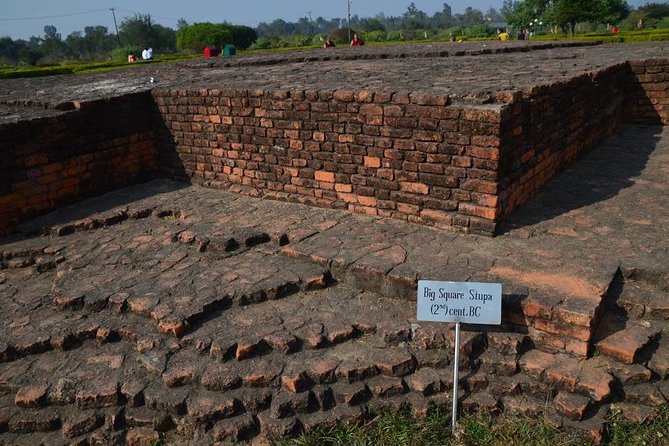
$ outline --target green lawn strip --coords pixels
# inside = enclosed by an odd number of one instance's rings
[[[120,69],[131,69],[149,64],[154,64],[187,60],[200,57],[200,55],[172,54],[168,55],[162,55],[151,61],[141,61],[131,64],[126,61],[82,62],[76,62],[66,61],[58,65],[38,67],[0,67],[0,79],[4,79],[34,77],[41,77],[55,75],[103,72]]]
[[[665,404],[657,409],[654,419],[648,423],[640,423],[621,420],[620,413],[614,410],[607,425],[607,440],[604,445],[611,446],[626,446],[630,445],[639,446],[664,446],[669,445],[669,405]]]
[[[578,434],[555,429],[545,422],[542,417],[528,417],[507,415],[495,416],[488,413],[470,414],[465,416],[459,421],[460,433],[459,438],[452,437],[450,433],[450,414],[431,409],[427,417],[415,419],[406,408],[397,413],[381,413],[362,426],[357,425],[321,427],[309,435],[277,442],[276,446],[413,446],[550,446],[586,446],[592,443]],[[645,423],[621,421],[618,414],[614,412],[606,426],[604,446],[666,446],[669,442],[669,405],[658,408],[656,415],[652,421]]]

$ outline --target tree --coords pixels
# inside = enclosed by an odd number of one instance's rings
[[[602,22],[608,24],[617,24],[621,22],[630,15],[631,9],[628,3],[624,0],[605,0],[607,5],[607,11],[602,18]]]
[[[494,8],[490,7],[484,16],[485,21],[489,23],[497,23],[505,21],[503,15]]]
[[[548,22],[549,1],[545,0],[525,0],[523,1],[510,1],[503,6],[504,11],[506,7],[505,17],[507,22],[515,28],[521,29],[527,27],[536,19],[539,21]]]
[[[572,35],[575,33],[576,23],[580,21],[585,22],[600,22],[605,16],[607,12],[607,5],[606,0],[555,0],[553,6],[549,12],[548,17],[551,22],[559,26],[565,31],[570,30]]]
[[[22,63],[33,66],[45,55],[38,46],[27,45],[20,49],[18,54],[18,58]]]
[[[19,51],[21,47],[19,43],[14,41],[9,37],[2,37],[0,40],[0,62],[5,63],[12,64],[16,63],[19,59]]]
[[[189,50],[195,52],[201,52],[207,46],[213,45],[221,47],[232,41],[232,34],[227,25],[223,24],[215,24],[206,22],[204,23],[196,23],[182,28],[177,31],[176,38],[176,42],[177,48],[184,50]]]
[[[65,41],[66,49],[67,56],[72,59],[82,60],[90,57],[90,52],[87,47],[86,40],[83,35],[81,31],[75,31],[68,35]]]
[[[458,14],[457,16],[458,20],[462,26],[471,26],[483,24],[484,20],[483,14],[480,10],[471,7],[467,7],[463,14]]]
[[[150,14],[135,14],[134,16],[124,18],[119,27],[119,35],[124,45],[132,45],[144,47],[151,47],[156,46],[152,20]]]
[[[624,23],[625,28],[630,29],[635,29],[640,25],[645,28],[653,28],[657,22],[669,16],[669,3],[649,3],[631,12]]]
[[[515,27],[523,28],[538,21],[558,26],[565,32],[570,31],[574,34],[577,22],[585,22],[609,24],[618,23],[629,14],[630,8],[625,0],[527,0],[521,1],[505,0],[502,10],[508,22]]]
[[[289,35],[293,34],[295,30],[295,24],[287,22],[281,19],[277,19],[270,23],[261,22],[258,26],[257,31],[259,36],[270,38],[278,38],[282,36]]]
[[[665,17],[669,17],[669,5],[668,1],[663,3],[648,3],[639,9],[643,11],[647,16],[656,19],[661,19]]]
[[[402,25],[403,28],[409,30],[426,28],[427,16],[423,11],[418,10],[413,2],[408,6],[407,11],[403,16]]]
[[[360,28],[365,31],[368,32],[381,31],[385,31],[385,27],[383,23],[377,18],[363,18],[360,22]]]
[[[177,30],[181,29],[188,26],[188,22],[183,18],[179,18],[177,22]]]
[[[505,21],[510,22],[511,22],[512,17],[515,9],[516,9],[519,2],[514,0],[504,0],[503,3],[501,10],[501,13]]]
[[[109,33],[107,27],[98,25],[99,26],[88,26],[84,28],[84,36],[89,53],[94,54],[100,54],[107,53],[113,49],[116,44],[115,36]]]
[[[161,25],[154,24],[149,14],[135,14],[134,16],[125,18],[119,26],[119,32],[121,40],[125,46],[151,47],[158,51],[166,52],[172,51],[175,47],[176,32],[170,28],[165,27]]]
[[[44,36],[42,40],[41,47],[41,52],[47,55],[51,58],[57,59],[61,58],[64,52],[65,47],[62,40],[61,34],[57,32],[57,28],[52,25],[48,25],[44,27]]]
[[[231,42],[237,47],[241,49],[246,49],[252,45],[258,38],[258,33],[252,28],[247,26],[239,25],[226,25],[231,33]]]
[[[168,27],[165,27],[161,25],[153,25],[152,27],[153,35],[149,45],[144,46],[149,46],[161,52],[173,52],[176,48],[176,31]]]
[[[308,17],[301,17],[296,24],[296,28],[295,32],[298,34],[311,35],[313,34],[314,27]]]
[[[456,23],[452,13],[452,8],[446,3],[444,2],[442,10],[435,13],[432,18],[433,26],[437,28],[447,28],[452,26]]]

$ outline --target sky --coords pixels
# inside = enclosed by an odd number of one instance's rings
[[[216,23],[225,21],[235,24],[252,26],[279,18],[289,21],[296,21],[301,17],[308,17],[310,13],[313,20],[320,16],[325,18],[346,17],[348,0],[201,0],[195,1],[179,0],[0,0],[0,37],[8,36],[14,39],[27,39],[33,36],[42,36],[45,25],[54,25],[63,38],[75,31],[82,31],[87,26],[103,25],[114,33],[114,20],[110,8],[114,8],[118,24],[126,17],[139,13],[149,14],[156,23],[176,29],[177,20],[183,18],[189,23],[210,21]],[[405,12],[412,0],[351,0],[351,14],[357,14],[362,17],[370,17],[382,12],[388,16],[399,16]],[[461,13],[468,5],[486,12],[491,6],[500,10],[503,0],[445,0],[455,13]],[[442,8],[444,0],[414,0],[416,7],[430,15]],[[649,0],[627,0],[632,7],[644,5]]]

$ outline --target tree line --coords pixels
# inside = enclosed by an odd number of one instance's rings
[[[177,51],[194,52],[201,52],[205,45],[216,45],[233,44],[242,49],[248,48],[257,38],[256,31],[250,27],[223,23],[219,24],[207,23],[188,24],[185,20],[180,19],[176,30],[156,23],[149,14],[138,14],[123,19],[118,28],[118,34],[110,32],[106,26],[88,26],[82,31],[73,32],[63,39],[55,26],[46,25],[42,36],[34,36],[27,40],[14,40],[9,37],[0,37],[0,64],[48,65],[57,63],[64,60],[87,61],[115,59],[124,60],[131,51],[138,55],[143,48],[151,47],[158,54],[173,53]]]
[[[155,23],[149,14],[138,14],[123,19],[116,34],[104,26],[88,26],[63,38],[54,25],[46,25],[42,36],[34,36],[27,40],[14,40],[9,37],[0,37],[0,64],[17,65],[55,64],[63,60],[90,60],[124,59],[130,51],[141,51],[141,48],[152,47],[157,54],[180,51],[201,52],[204,46],[233,44],[240,49],[319,45],[324,35],[330,35],[341,41],[347,40],[350,28],[361,34],[369,41],[402,40],[433,38],[446,38],[458,35],[481,37],[494,35],[496,29],[505,26],[520,28],[535,27],[534,32],[575,32],[578,23],[586,23],[591,29],[614,24],[626,28],[669,27],[669,2],[647,4],[635,10],[624,0],[504,0],[500,10],[491,7],[486,12],[469,6],[461,13],[453,13],[452,8],[446,3],[432,15],[418,9],[412,1],[401,16],[388,16],[382,13],[369,17],[351,16],[350,20],[303,17],[294,22],[278,19],[268,23],[263,21],[255,28],[227,23],[187,23],[183,18],[177,22],[177,30]]]

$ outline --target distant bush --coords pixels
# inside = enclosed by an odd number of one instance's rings
[[[176,42],[178,49],[191,51],[197,53],[202,52],[206,46],[214,45],[222,48],[227,43],[232,43],[232,34],[228,25],[224,24],[202,23],[195,23],[195,24],[183,27],[177,31]]]
[[[389,41],[397,41],[402,40],[403,37],[401,32],[399,31],[389,31],[386,36],[386,40]]]
[[[313,39],[311,36],[307,35],[295,35],[292,40],[293,46],[299,47],[310,46],[312,45]]]
[[[374,31],[366,33],[364,37],[366,41],[375,42],[381,42],[386,41],[387,37],[386,36],[386,32],[381,30],[376,30],[378,31]]]
[[[257,32],[252,28],[247,26],[239,25],[226,25],[231,33],[231,42],[239,49],[246,49],[250,47],[258,38]]]
[[[251,49],[268,49],[272,47],[272,42],[270,39],[266,38],[259,38],[251,47]]]
[[[472,26],[465,31],[468,36],[473,37],[491,37],[495,35],[495,29],[485,24],[480,25]]]
[[[340,44],[347,44],[350,42],[349,37],[349,28],[340,28],[331,32],[329,35],[334,42]],[[351,28],[350,33],[351,37],[358,32],[352,29]]]
[[[324,36],[319,34],[312,37],[311,42],[311,46],[323,46]]]
[[[35,66],[40,59],[45,55],[39,48],[23,47],[25,48],[20,49],[18,53],[18,57],[19,61],[27,65]]]

